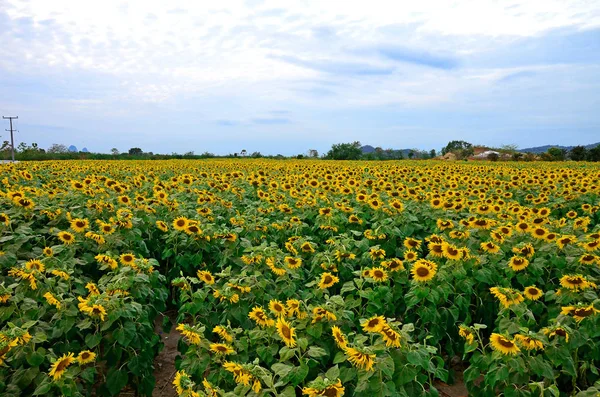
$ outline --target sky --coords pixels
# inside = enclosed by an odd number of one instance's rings
[[[351,0],[224,0],[217,1],[157,0],[0,0],[0,116],[18,116],[15,142],[37,143],[44,149],[57,142],[100,153],[137,147],[157,153],[252,153],[294,155],[315,149],[324,154],[334,143],[357,141],[381,148],[441,149],[448,141],[457,139],[490,146],[514,144],[521,148],[550,144],[573,145],[600,142],[600,1],[590,0],[421,0],[417,1]],[[3,120],[0,140],[8,140],[8,120]]]

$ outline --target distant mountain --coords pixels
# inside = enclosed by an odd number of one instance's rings
[[[364,145],[366,146],[362,146],[361,149],[363,154],[366,154],[375,152],[375,148],[369,145]]]
[[[68,150],[70,151],[68,152],[77,152],[77,147],[73,145],[69,146]]]
[[[81,152],[85,153],[89,153],[89,150],[85,147],[81,149]]]
[[[570,150],[576,146],[571,146],[551,145],[546,145],[542,146],[534,147],[530,148],[520,149],[517,151],[524,153],[543,153],[547,152],[547,150],[553,147],[555,147],[569,151]],[[584,146],[588,149],[594,148],[599,145],[600,145],[600,141],[596,143],[587,145]]]

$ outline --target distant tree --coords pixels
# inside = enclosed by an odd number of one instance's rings
[[[185,155],[182,156],[187,157],[193,157],[194,155],[194,151],[189,151],[183,154]]]
[[[299,154],[295,157],[298,159],[304,159],[304,155],[303,154]]]
[[[68,148],[66,145],[62,144],[55,144],[57,143],[53,144],[47,149],[47,153],[68,153]]]
[[[518,148],[518,145],[514,144],[505,144],[500,147],[503,151],[510,152],[516,152]]]
[[[326,158],[336,160],[359,160],[362,154],[361,146],[360,142],[356,141],[352,143],[346,143],[334,144],[328,152]]]
[[[436,151],[437,150],[433,149],[429,152],[429,157],[432,159],[436,157]]]
[[[242,157],[243,156],[246,156],[247,154],[247,153],[246,149],[242,149],[240,153]]]
[[[496,153],[490,153],[487,157],[487,159],[494,162],[498,161],[499,157],[500,156]]]
[[[317,150],[315,149],[309,149],[308,153],[308,157],[313,158],[318,158],[319,156],[319,154]]]
[[[515,161],[520,161],[522,158],[524,153],[516,152],[512,154],[512,160]]]
[[[115,156],[118,156],[120,153],[118,149],[116,148],[112,148],[111,150],[111,154]]]
[[[570,150],[569,155],[570,159],[574,161],[584,161],[587,159],[588,155],[588,150],[583,146],[579,145],[574,147]]]
[[[252,159],[253,158],[260,158],[264,156],[260,153],[261,152],[256,151],[251,154]]]
[[[600,145],[599,145],[594,148],[592,148],[588,150],[588,155],[587,160],[590,161],[596,162],[600,161]]]
[[[454,153],[457,157],[457,159],[464,159],[474,154],[473,144],[460,140],[455,140],[449,142],[442,150],[442,155],[449,153]]]
[[[562,161],[565,159],[566,155],[566,150],[564,149],[559,148],[555,147],[552,147],[546,152],[549,157],[550,162],[551,161]]]
[[[411,159],[414,157],[415,153],[413,150],[410,150],[408,153],[408,158]]]
[[[128,152],[130,156],[131,155],[139,155],[143,154],[143,152],[141,148],[140,148],[134,147],[136,148],[130,148]]]

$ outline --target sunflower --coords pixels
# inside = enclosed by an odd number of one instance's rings
[[[413,266],[411,270],[412,275],[414,280],[418,282],[427,282],[433,279],[437,271],[437,266],[431,266],[431,262],[423,260],[418,260]]]
[[[508,265],[512,270],[516,272],[521,271],[528,267],[529,263],[528,259],[524,257],[518,256],[513,256],[510,260]]]
[[[185,231],[185,230],[189,223],[189,221],[187,218],[180,216],[175,219],[172,224],[174,229],[180,231]]]
[[[52,274],[63,279],[64,280],[68,280],[70,277],[70,275],[64,271],[58,270],[54,269],[56,270],[52,270],[51,273]]]
[[[507,308],[513,305],[519,304],[524,301],[523,295],[518,291],[510,288],[496,287],[491,287],[490,291],[500,302],[505,308]]]
[[[520,247],[513,247],[512,250],[513,253],[530,258],[535,254],[535,251],[534,247],[530,244],[525,244],[524,246]]]
[[[584,276],[579,274],[573,275],[565,275],[560,278],[560,283],[563,287],[574,291],[583,290],[591,287],[595,287],[595,283],[590,283]]]
[[[586,306],[584,305],[579,305],[577,306],[572,306],[562,307],[561,314],[564,315],[572,315],[575,320],[579,322],[588,317],[600,312],[600,310],[595,309],[593,305]]]
[[[213,276],[210,271],[202,270],[198,270],[197,272],[197,276],[200,280],[205,282],[207,284],[212,285],[216,282]]]
[[[172,383],[176,391],[178,396],[182,396],[185,392],[187,397],[193,396],[193,392],[192,388],[194,387],[194,383],[191,379],[189,375],[183,370],[177,371],[176,375]]]
[[[235,354],[235,353],[234,349],[230,346],[226,344],[222,343],[211,343],[209,347],[211,351],[218,355],[228,355]]]
[[[42,273],[45,271],[45,266],[41,261],[36,259],[33,259],[26,262],[25,267],[28,270],[36,271]]]
[[[5,226],[9,226],[10,222],[10,219],[7,214],[3,213],[0,213],[0,223],[4,224]]]
[[[348,347],[345,351],[348,361],[358,368],[363,369],[367,371],[372,371],[374,363],[376,356],[375,354],[370,354],[355,348]]]
[[[285,262],[287,266],[291,269],[298,269],[302,264],[302,258],[296,258],[288,256],[287,255],[284,259]]]
[[[199,228],[197,224],[195,224],[189,223],[185,228],[183,231],[187,234],[190,235],[199,235],[203,233],[203,231]]]
[[[332,326],[331,330],[336,344],[340,349],[344,350],[347,348],[348,342],[347,338],[340,328],[336,326]]]
[[[403,263],[401,259],[396,258],[390,259],[392,260],[382,262],[381,264],[389,270],[393,272],[394,272],[406,269],[405,268]]]
[[[447,229],[451,229],[454,228],[454,224],[451,220],[447,220],[439,219],[436,222],[437,228],[441,231],[443,231]]]
[[[543,342],[533,337],[525,335],[517,334],[514,339],[517,343],[527,350],[543,350],[544,348]]]
[[[255,321],[257,324],[263,327],[270,327],[275,325],[275,321],[272,319],[268,318],[268,317],[263,308],[258,306],[255,306],[251,311],[248,316],[251,320]]]
[[[326,208],[320,208],[319,211],[319,215],[324,216],[331,217],[333,213],[332,212],[332,208],[328,207],[324,207]]]
[[[54,306],[58,309],[62,308],[61,307],[61,304],[59,300],[50,292],[46,292],[43,296],[49,304]]]
[[[95,353],[88,350],[84,350],[79,353],[76,359],[80,365],[88,364],[96,360],[96,355]]]
[[[328,272],[326,272],[321,275],[319,284],[318,285],[320,289],[326,289],[330,287],[339,282],[339,278]]]
[[[363,331],[368,332],[376,333],[381,331],[382,327],[386,324],[387,324],[385,318],[382,316],[374,316],[364,321],[361,325],[363,329]]]
[[[471,328],[471,327],[466,326],[461,324],[459,327],[459,336],[465,338],[466,342],[470,344],[474,343],[474,333]]]
[[[411,250],[407,250],[404,254],[404,259],[409,262],[412,262],[418,259],[418,254],[415,252]]]
[[[515,225],[515,228],[518,232],[525,233],[530,231],[531,227],[527,222],[520,222]]]
[[[62,377],[66,370],[75,360],[74,353],[68,353],[59,358],[51,365],[50,369],[49,376],[52,376],[54,381],[58,380]]]
[[[442,251],[442,255],[446,258],[452,260],[457,260],[461,259],[463,255],[462,254],[461,250],[454,246],[444,241],[441,245]]]
[[[58,233],[58,237],[60,241],[62,241],[65,245],[69,245],[73,243],[75,239],[74,240],[74,235],[70,233],[65,231],[62,231]]]
[[[135,256],[131,253],[124,253],[126,254],[121,254],[119,257],[119,261],[125,266],[131,266],[135,261]]]
[[[303,242],[300,248],[302,252],[307,253],[314,253],[315,251],[314,247],[312,246],[310,242]]]
[[[224,340],[229,343],[233,342],[233,338],[229,333],[225,327],[218,325],[213,328],[212,332],[218,334],[220,338]]]
[[[42,252],[47,257],[52,257],[54,254],[53,249],[50,247],[45,247]]]
[[[600,239],[596,239],[596,240],[588,242],[581,243],[580,246],[582,246],[586,251],[591,252],[592,252],[599,249],[600,247]]]
[[[433,242],[429,242],[427,246],[430,255],[434,257],[444,257],[444,252],[443,248],[444,246],[444,242],[440,243]]]
[[[523,293],[525,297],[531,300],[536,300],[540,299],[541,296],[543,296],[543,291],[540,289],[534,286],[528,286],[530,287],[526,287]]]
[[[71,220],[70,225],[71,229],[72,229],[76,232],[81,233],[85,231],[85,230],[89,228],[89,221],[86,219],[76,218]]]
[[[384,324],[379,332],[383,338],[385,342],[387,347],[397,347],[397,348],[401,347],[400,340],[400,334],[396,331],[390,327],[388,323]]]
[[[500,247],[492,242],[490,241],[486,242],[482,242],[480,245],[480,248],[484,251],[488,253],[495,254],[499,252],[500,252]]]
[[[543,333],[549,337],[547,338],[553,338],[551,337],[557,336],[564,337],[566,342],[570,341],[569,340],[569,334],[566,329],[560,326],[554,326],[554,327],[542,329]]]
[[[530,233],[534,238],[539,239],[545,239],[549,232],[548,230],[542,227],[535,227]]]
[[[272,313],[279,317],[285,317],[287,313],[285,305],[280,301],[278,300],[270,300],[269,304],[269,308]]]
[[[372,247],[369,252],[369,255],[373,261],[377,260],[381,260],[385,258],[386,254],[385,250],[373,247]]]
[[[579,258],[578,262],[581,264],[583,264],[590,265],[596,263],[600,264],[599,257],[589,254],[584,254]]]
[[[164,232],[166,232],[168,231],[168,227],[166,223],[163,221],[156,221],[156,225],[158,229]]]
[[[495,350],[499,352],[504,355],[515,355],[520,352],[519,348],[516,344],[514,339],[511,340],[504,336],[493,332],[490,338],[491,347]]]
[[[279,336],[283,339],[285,343],[288,347],[292,348],[296,346],[296,340],[294,339],[295,335],[295,328],[291,328],[289,323],[282,317],[278,317],[276,326]]]
[[[181,332],[182,335],[187,339],[189,343],[195,345],[199,345],[201,341],[201,331],[191,326],[186,324],[180,323],[176,328],[177,331]]]
[[[333,313],[321,307],[317,306],[312,309],[313,320],[312,320],[311,324],[315,324],[317,322],[323,320],[321,319],[325,319],[329,321],[335,321],[337,320],[337,316]]]
[[[342,385],[340,378],[336,380],[328,380],[322,383],[318,384],[314,384],[310,387],[305,387],[301,390],[303,395],[308,395],[308,397],[317,397],[321,396],[336,397],[341,397],[345,394],[345,389]]]

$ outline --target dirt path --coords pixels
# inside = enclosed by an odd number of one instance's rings
[[[164,348],[155,359],[154,364],[155,368],[153,373],[156,379],[156,384],[153,393],[153,397],[175,397],[177,394],[172,384],[176,372],[175,365],[175,359],[178,354],[177,346],[180,335],[175,329],[175,326],[171,327],[170,333],[164,333],[162,329],[160,322],[155,329],[164,344]],[[174,322],[174,313],[171,319]],[[171,313],[167,313],[169,316]]]

